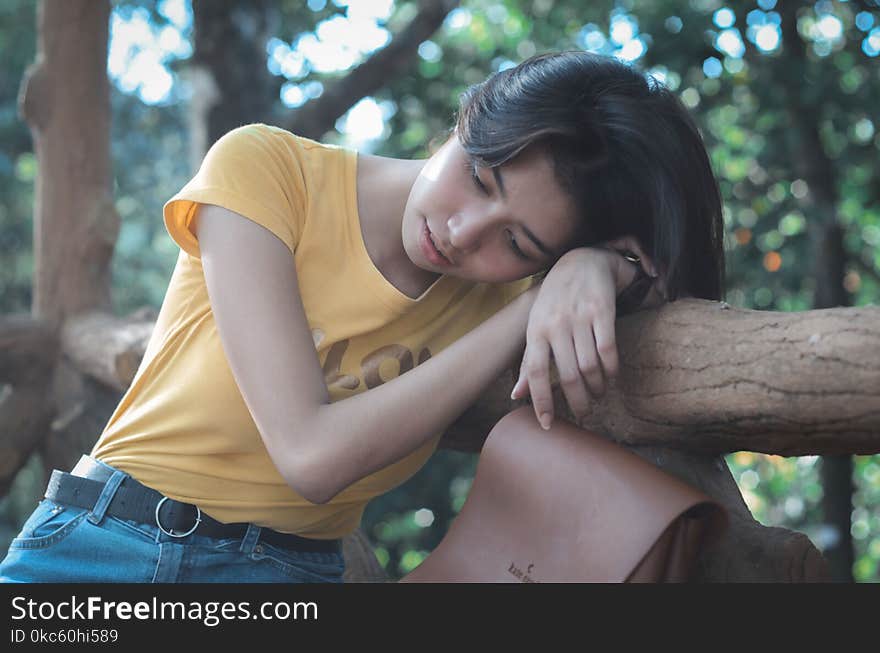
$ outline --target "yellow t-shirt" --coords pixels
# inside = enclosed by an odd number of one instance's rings
[[[353,484],[326,504],[311,504],[288,486],[274,466],[228,366],[210,306],[196,237],[190,227],[198,203],[219,205],[243,215],[271,231],[290,249],[298,276],[300,294],[332,402],[373,388],[427,360],[491,315],[532,284],[530,278],[506,284],[473,283],[443,275],[416,300],[405,295],[384,278],[371,262],[362,238],[356,200],[356,152],[314,142],[273,126],[252,124],[230,131],[211,147],[195,177],[164,206],[165,226],[181,250],[149,344],[135,378],[108,422],[91,454],[172,498],[198,505],[205,513],[223,522],[250,522],[277,530],[318,538],[337,538],[357,528],[367,501],[409,479],[430,457],[441,434],[398,462]]]

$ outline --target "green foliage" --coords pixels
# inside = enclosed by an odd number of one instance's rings
[[[391,578],[399,578],[413,569],[440,541],[464,503],[476,466],[476,455],[441,450],[414,476],[394,491],[373,500],[366,509],[362,523],[367,536],[377,544],[377,555]]]
[[[0,308],[5,312],[26,312],[30,310],[33,260],[32,232],[33,182],[37,171],[30,136],[18,118],[16,102],[19,85],[26,67],[33,61],[36,45],[34,33],[34,6],[30,0],[10,0],[0,5],[0,25],[8,26],[0,29],[0,52],[3,56],[4,65],[0,69]]]
[[[121,224],[111,269],[113,279],[112,298],[115,312],[123,314],[142,306],[160,306],[179,251],[176,245],[168,236],[162,220],[162,205],[177,192],[190,174],[184,104],[159,107],[146,105],[132,95],[123,94],[114,88],[111,94],[114,121],[112,128],[112,153],[115,176],[115,204]]]
[[[880,86],[877,82],[878,58],[863,51],[870,30],[880,26],[880,10],[866,2],[799,2],[798,29],[806,54],[796,58],[791,43],[763,52],[746,33],[747,20],[771,21],[782,5],[761,13],[756,2],[726,3],[721,0],[584,2],[576,0],[465,0],[405,74],[391,80],[375,97],[392,108],[384,138],[371,145],[381,155],[423,157],[451,125],[461,91],[491,73],[540,51],[589,48],[608,54],[625,51],[612,39],[613,26],[628,25],[645,50],[634,63],[663,79],[691,109],[703,133],[724,201],[729,302],[742,307],[772,310],[805,310],[813,305],[816,227],[834,219],[844,226],[848,265],[844,284],[855,306],[878,302],[880,291]],[[145,304],[159,307],[178,252],[161,222],[161,206],[188,179],[186,104],[180,79],[166,102],[150,105],[114,87],[112,135],[116,206],[123,224],[113,263],[115,310],[125,312]],[[31,302],[33,181],[37,172],[29,132],[15,113],[16,89],[35,50],[33,3],[28,0],[6,0],[0,9],[0,196],[0,303],[3,312],[27,311]],[[439,542],[464,500],[475,465],[475,457],[441,451],[414,479],[368,505],[362,522],[390,576],[402,576]],[[741,452],[726,457],[754,515],[764,523],[803,530],[821,548],[827,540],[820,512],[819,458],[784,458]],[[880,581],[880,456],[856,456],[852,532],[856,549],[855,578],[860,581]],[[314,33],[321,21],[345,14],[344,3],[282,1],[275,4],[276,37],[292,45],[301,36]],[[804,146],[796,127],[797,118],[819,124],[819,145],[833,163],[833,208],[815,201],[817,179],[807,179],[803,170]],[[741,57],[722,52],[718,42],[731,34],[713,20],[729,6],[745,46]],[[307,61],[294,75],[277,74],[279,83],[324,82],[345,73],[317,73]],[[393,32],[400,29],[417,11],[416,3],[398,1],[385,26]],[[168,24],[153,0],[113,3],[123,11],[144,7],[156,24]],[[840,38],[820,38],[825,15],[840,21]],[[0,507],[11,521],[21,500],[6,499]],[[275,115],[286,116],[290,110],[278,99]],[[329,142],[343,142],[334,130],[323,137]],[[169,65],[175,74],[187,61]]]

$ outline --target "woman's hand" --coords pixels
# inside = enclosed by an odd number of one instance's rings
[[[616,296],[631,283],[638,273],[636,266],[614,250],[627,250],[637,256],[646,273],[657,278],[656,268],[644,254],[634,238],[622,238],[595,248],[580,248],[569,251],[558,260],[545,277],[530,312],[526,336],[526,347],[518,380],[511,395],[514,400],[530,394],[536,415],[543,428],[549,429],[553,416],[553,400],[550,379],[550,360],[551,354],[557,368],[561,386],[570,408],[577,419],[587,414],[592,400],[604,395],[608,379],[618,373],[618,356],[615,336]]]

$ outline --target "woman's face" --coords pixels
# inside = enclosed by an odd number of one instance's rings
[[[505,282],[522,278],[550,267],[565,250],[576,232],[577,222],[573,203],[557,182],[549,156],[541,149],[529,148],[511,161],[496,169],[477,168],[454,134],[426,163],[412,188],[406,205],[402,227],[403,244],[409,259],[418,267],[426,271],[482,282]]]

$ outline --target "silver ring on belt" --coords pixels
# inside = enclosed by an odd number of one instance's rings
[[[191,529],[181,534],[175,533],[173,529],[167,530],[163,527],[160,521],[160,510],[164,502],[168,501],[170,497],[163,497],[157,504],[155,512],[155,521],[160,531],[171,537],[178,538],[186,537],[194,532],[202,521],[202,517],[200,509],[196,506],[197,513],[195,522]]]

